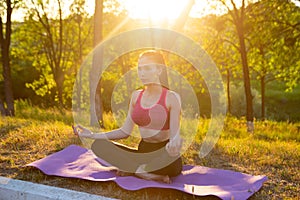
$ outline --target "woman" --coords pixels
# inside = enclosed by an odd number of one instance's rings
[[[104,133],[99,134],[93,133],[89,130],[79,125],[74,128],[74,132],[81,137],[91,138],[95,139],[91,149],[97,156],[118,168],[120,175],[134,174],[139,177],[149,180],[161,181],[166,183],[170,183],[170,177],[176,176],[180,174],[182,169],[182,161],[180,156],[180,152],[182,144],[182,140],[179,133],[181,104],[179,95],[173,91],[168,90],[167,76],[164,58],[159,51],[150,50],[141,54],[138,61],[138,75],[145,87],[141,90],[134,91],[131,98],[127,118],[121,128]],[[137,124],[142,138],[140,142],[137,150],[109,141],[127,138],[131,133],[135,124]]]

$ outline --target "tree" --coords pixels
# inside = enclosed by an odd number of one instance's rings
[[[215,2],[221,3],[222,6],[226,8],[229,15],[229,21],[232,22],[232,23],[235,28],[238,40],[238,45],[231,41],[227,41],[231,44],[237,47],[239,51],[243,73],[244,86],[246,99],[246,110],[247,130],[248,132],[252,132],[254,131],[253,116],[253,103],[252,101],[253,97],[251,93],[251,88],[249,68],[248,64],[247,51],[245,32],[245,24],[246,8],[248,1],[244,0],[239,1],[229,0],[231,1],[221,0],[216,0]]]
[[[96,88],[91,87],[91,86],[96,84],[91,84],[96,81],[97,81],[98,77],[95,77],[93,70],[92,70],[90,72],[90,80],[89,78],[90,84],[90,115],[91,113],[90,120],[90,125],[96,125],[100,122],[100,126],[103,127],[103,105],[101,99],[101,85],[97,84]],[[95,0],[94,24],[94,47],[95,47],[102,41],[103,37],[103,0]],[[102,52],[98,53],[93,55],[92,69],[97,67],[101,67],[102,68]],[[100,69],[101,72],[103,70],[101,69]]]
[[[230,89],[231,83],[231,78],[237,78],[241,73],[238,66],[240,61],[239,56],[238,58],[239,49],[237,45],[235,45],[236,37],[232,29],[232,25],[227,18],[227,15],[219,16],[212,14],[202,18],[201,20],[197,22],[198,26],[201,24],[201,29],[199,29],[199,33],[196,34],[200,36],[198,40],[201,42],[203,47],[213,59],[222,74],[226,80],[226,85],[228,108],[228,113],[232,114],[231,95]]]
[[[271,16],[271,21],[273,24],[271,31],[271,35],[276,38],[272,50],[277,55],[275,60],[276,64],[276,70],[281,71],[276,76],[277,79],[281,79],[285,82],[286,86],[286,91],[290,91],[299,84],[300,78],[299,72],[300,68],[300,58],[299,54],[300,46],[300,8],[293,3],[289,1],[280,1],[275,4],[272,4],[274,10]]]
[[[2,115],[13,116],[15,115],[14,103],[14,99],[13,94],[11,74],[10,58],[9,51],[10,53],[11,38],[12,30],[11,25],[12,27],[11,17],[13,10],[14,6],[18,5],[18,1],[16,1],[12,2],[11,0],[7,0],[3,2],[2,1],[3,5],[0,4],[1,8],[3,6],[5,11],[6,17],[6,23],[4,24],[3,22],[1,12],[0,15],[0,39],[1,57],[1,61],[3,68],[3,73],[2,73],[4,80],[4,87],[5,101],[0,100],[0,107],[1,113]]]
[[[74,0],[70,7],[71,15],[65,20],[67,21],[66,26],[66,30],[70,32],[65,35],[72,35],[74,40],[68,40],[66,44],[68,49],[73,51],[72,52],[71,56],[72,68],[74,71],[74,75],[76,76],[81,64],[82,64],[85,54],[86,56],[92,47],[92,39],[90,36],[92,32],[93,27],[91,21],[92,21],[88,14],[84,8],[85,0]],[[75,82],[76,93],[75,97],[76,107],[78,108],[78,112],[81,112],[82,106],[82,97],[81,92],[82,88],[81,83],[82,85],[82,76],[80,72],[78,78]],[[74,81],[74,79],[72,79],[72,84]],[[67,93],[71,95],[71,93]]]
[[[40,40],[43,49],[43,53],[46,59],[47,65],[51,69],[47,73],[52,76],[55,84],[54,88],[56,92],[58,104],[62,107],[64,106],[64,101],[63,96],[64,86],[66,75],[70,73],[71,67],[69,62],[71,51],[66,49],[65,42],[69,36],[65,36],[64,27],[65,26],[63,17],[62,4],[61,0],[56,0],[57,12],[57,16],[52,16],[50,15],[56,12],[47,12],[46,2],[41,1],[37,1],[31,0],[32,5],[35,6],[31,10],[30,16],[32,23],[36,25],[36,29],[35,30],[37,35]],[[35,23],[37,19],[38,23]],[[41,69],[45,71],[45,68]]]
[[[271,32],[270,23],[266,19],[270,18],[267,16],[270,14],[268,10],[269,6],[259,2],[248,7],[247,23],[248,23],[247,27],[249,27],[249,33],[251,48],[249,52],[249,62],[252,69],[256,74],[256,78],[260,81],[261,95],[261,119],[264,120],[265,118],[265,88],[267,83],[275,79],[274,74],[274,55],[271,50],[271,46],[272,46],[275,39],[270,37]],[[261,34],[256,34],[259,32]]]
[[[94,25],[94,47],[96,47],[103,39],[106,35],[117,32],[126,26],[124,19],[128,16],[123,16],[126,14],[122,8],[120,8],[120,4],[115,0],[108,1],[100,0],[99,1],[95,0]],[[95,125],[99,124],[102,128],[104,127],[103,120],[103,110],[104,112],[103,103],[103,88],[99,80],[99,77],[95,77],[94,71],[91,71],[90,78],[90,86],[93,86],[92,82],[99,81],[97,86],[96,88],[90,88],[90,124]],[[100,71],[102,72],[102,53],[96,50],[93,55],[92,67],[93,69],[101,67]],[[105,13],[104,10],[108,10]],[[119,22],[121,18],[122,22]]]
[[[36,95],[36,94],[31,88],[27,88],[26,84],[35,80],[39,78],[39,73],[37,72],[35,67],[32,67],[35,60],[35,57],[30,56],[29,52],[34,51],[37,44],[35,37],[29,33],[32,27],[28,24],[23,22],[13,22],[13,33],[11,38],[12,42],[11,45],[10,52],[12,71],[12,75],[14,98],[15,100],[24,99],[28,99],[32,104],[38,103],[42,103],[43,99]]]
[[[300,38],[300,25],[299,21],[300,19],[299,8],[289,1],[278,1],[274,2],[266,1],[260,1],[248,7],[247,23],[248,23],[249,34],[251,46],[249,53],[250,63],[251,68],[255,73],[260,82],[261,94],[261,119],[265,120],[265,92],[267,83],[276,80],[282,80],[286,83],[288,91],[297,85],[297,80],[299,80],[299,62],[299,54],[298,54],[300,46],[299,42]]]

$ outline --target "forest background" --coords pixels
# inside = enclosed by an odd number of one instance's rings
[[[77,74],[85,58],[93,49],[93,29],[94,25],[93,16],[84,9],[85,1],[81,0],[76,0],[69,7],[69,15],[63,16],[61,2],[57,1],[61,7],[51,7],[44,1],[31,1],[30,7],[22,1],[12,1],[13,10],[22,9],[26,13],[22,21],[12,21],[11,28],[11,43],[9,51],[11,74],[11,85],[14,102],[22,101],[30,105],[45,107],[55,107],[71,109],[73,89]],[[245,16],[243,28],[245,39],[253,101],[253,109],[255,118],[264,120],[265,118],[284,121],[300,121],[300,89],[299,85],[300,75],[299,43],[300,33],[300,8],[290,1],[257,1],[244,7]],[[197,18],[189,17],[180,32],[198,42],[208,53],[216,64],[223,77],[227,93],[228,105],[228,113],[238,117],[246,116],[242,64],[239,46],[239,39],[229,12],[220,15],[210,14]],[[118,1],[103,1],[103,41],[120,32],[148,26],[150,21],[138,19],[130,19],[126,10]],[[101,95],[104,111],[111,112],[111,96],[113,88],[122,75],[137,66],[136,59],[139,52],[133,52],[122,56],[109,66],[101,79]],[[210,116],[210,98],[203,79],[188,63],[174,54],[169,60],[169,65],[185,77],[195,90],[197,97],[201,102],[200,109],[203,116]],[[0,91],[0,105],[2,116],[10,112],[4,110],[8,105],[5,80],[4,62],[1,62]],[[5,46],[5,34],[7,33],[5,20],[1,20],[2,36],[1,47]],[[169,28],[173,22],[165,22],[158,25]],[[0,6],[3,14],[6,7],[3,2]]]

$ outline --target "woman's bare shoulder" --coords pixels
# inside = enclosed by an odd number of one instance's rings
[[[176,92],[172,90],[168,90],[167,94],[167,98],[166,101],[169,106],[174,105],[178,105],[178,103],[181,104],[181,100],[180,95]]]
[[[180,100],[180,95],[176,92],[172,90],[168,90],[167,95],[168,98],[174,99],[174,98],[178,100],[179,98]]]
[[[140,89],[133,91],[131,96],[131,100],[134,105],[139,95],[142,90],[143,89]]]
[[[141,91],[142,93],[142,89],[137,89],[139,90],[134,90],[132,93],[132,97],[137,97],[140,93]]]

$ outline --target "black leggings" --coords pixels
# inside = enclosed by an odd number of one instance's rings
[[[180,156],[176,157],[171,157],[165,149],[165,145],[169,142],[167,141],[156,143],[151,143],[141,140],[138,146],[138,149],[134,149],[120,144],[117,144],[111,141],[103,139],[98,139],[93,142],[91,150],[95,153],[95,155],[123,171],[128,172],[135,173],[137,169],[140,165],[145,164],[145,170],[150,173],[161,175],[176,176],[180,174],[182,170],[182,161]]]

